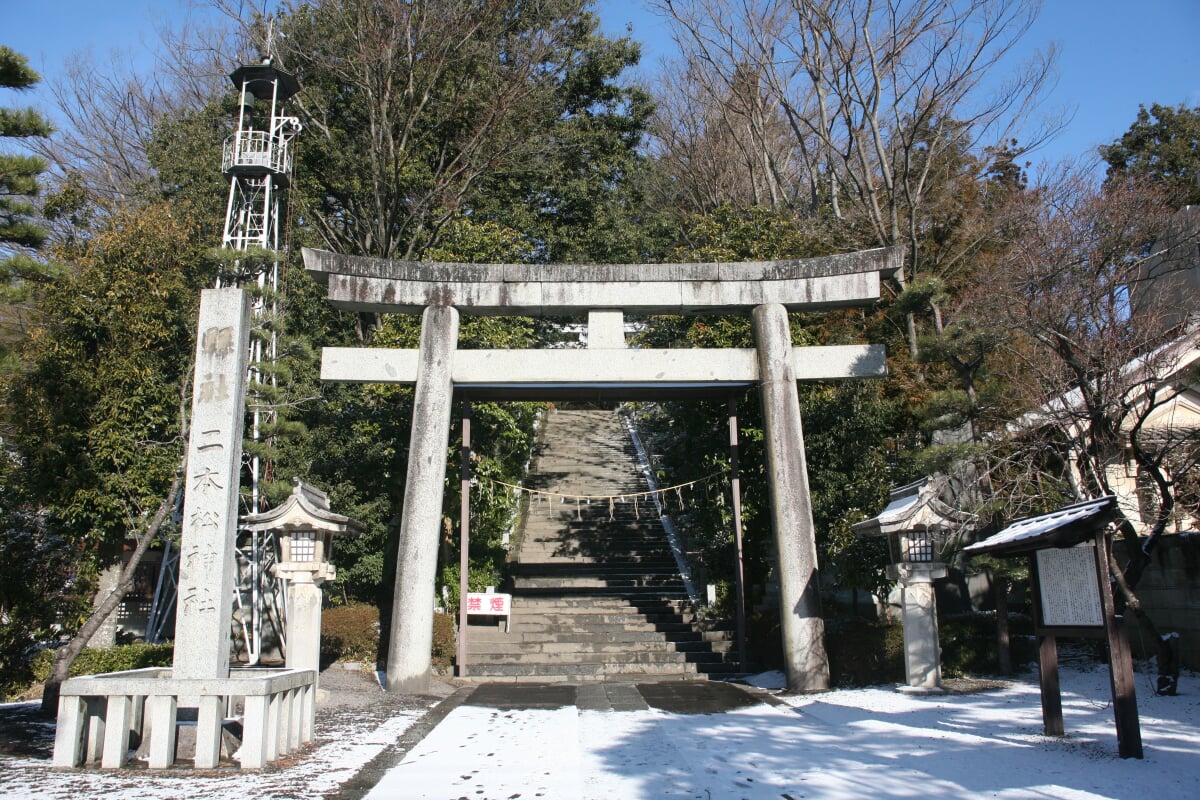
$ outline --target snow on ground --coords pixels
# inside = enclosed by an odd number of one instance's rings
[[[374,787],[367,800],[559,798],[694,798],[698,800],[834,798],[1116,798],[1181,798],[1194,796],[1200,765],[1200,694],[1156,698],[1143,681],[1139,703],[1146,757],[1143,761],[1118,759],[1106,670],[1062,672],[1064,714],[1068,735],[1060,739],[1043,736],[1037,683],[1019,682],[1004,690],[962,695],[910,696],[883,687],[786,698],[787,706],[763,704],[717,715],[676,715],[653,710],[624,713],[558,710],[505,711],[463,705],[453,712]],[[1186,688],[1200,676],[1187,676]]]
[[[1065,738],[1043,737],[1037,679],[1024,679],[998,691],[917,697],[879,687],[782,698],[783,703],[756,705],[721,714],[681,715],[654,710],[630,712],[579,711],[575,707],[514,711],[467,705],[457,707],[366,795],[371,800],[458,800],[695,798],[699,800],[794,800],[820,798],[1117,798],[1165,800],[1195,796],[1200,767],[1200,675],[1184,674],[1179,697],[1155,697],[1147,673],[1139,673],[1138,700],[1146,759],[1119,760],[1105,667],[1062,670]],[[33,759],[0,760],[0,796],[63,798],[104,796],[159,800],[170,798],[311,798],[331,794],[376,753],[394,742],[421,712],[406,712],[368,731],[346,732],[345,742],[330,741],[298,764],[259,773],[190,778],[92,771],[55,772]]]
[[[92,798],[135,798],[139,800],[245,800],[249,798],[313,798],[334,793],[382,750],[396,743],[406,730],[424,714],[425,710],[403,710],[376,726],[365,727],[351,723],[321,731],[322,743],[307,756],[285,766],[274,766],[262,771],[215,770],[196,773],[174,769],[159,775],[144,769],[104,770],[95,769],[60,771],[51,769],[47,760],[0,758],[0,796],[8,800],[31,798],[50,800],[88,800]]]

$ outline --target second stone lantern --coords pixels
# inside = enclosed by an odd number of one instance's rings
[[[358,535],[362,529],[359,523],[350,518],[330,511],[327,494],[295,478],[293,491],[286,501],[268,511],[243,517],[241,521],[242,530],[276,533],[280,547],[279,559],[274,567],[277,577],[287,580],[286,664],[289,669],[310,669],[319,674],[322,597],[320,585],[336,577],[336,569],[330,561],[334,536]]]
[[[936,603],[933,582],[947,575],[947,565],[939,559],[939,545],[951,534],[978,526],[978,517],[955,509],[938,498],[947,482],[940,475],[926,478],[891,491],[889,503],[879,515],[851,526],[858,537],[887,536],[891,560],[884,574],[900,584],[906,679],[905,691],[941,692],[940,647],[938,636]]]

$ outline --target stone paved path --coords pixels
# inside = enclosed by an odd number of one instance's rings
[[[705,758],[721,759],[720,746],[705,731],[727,714],[746,714],[743,724],[758,728],[787,723],[796,713],[772,702],[774,698],[725,683],[687,681],[679,682],[523,685],[491,684],[465,688],[444,703],[451,709],[396,765],[385,771],[365,797],[369,800],[419,800],[554,798],[686,797],[707,800]],[[698,768],[698,783],[688,776]]]

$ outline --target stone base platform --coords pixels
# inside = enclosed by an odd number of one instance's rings
[[[193,762],[196,769],[216,768],[221,756],[222,734],[228,724],[241,721],[241,746],[236,755],[243,769],[258,769],[312,741],[315,715],[316,672],[309,670],[234,668],[226,679],[175,679],[170,668],[152,668],[72,678],[61,686],[53,766],[70,768],[98,762],[102,768],[121,768],[128,761],[132,735],[144,744],[148,740],[148,767],[157,770],[174,766],[180,739],[177,729],[184,709],[195,709],[195,741]]]

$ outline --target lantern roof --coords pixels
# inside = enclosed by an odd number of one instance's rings
[[[335,534],[359,535],[364,527],[357,521],[329,510],[329,501],[326,493],[297,478],[293,478],[293,492],[285,502],[265,512],[243,516],[241,520],[241,528],[250,531],[289,530],[313,530]]]
[[[852,525],[855,534],[860,537],[885,536],[908,532],[951,533],[979,527],[980,521],[977,515],[959,510],[948,504],[942,497],[951,488],[948,476],[939,474],[925,477],[913,483],[891,490],[889,503],[878,516]]]

